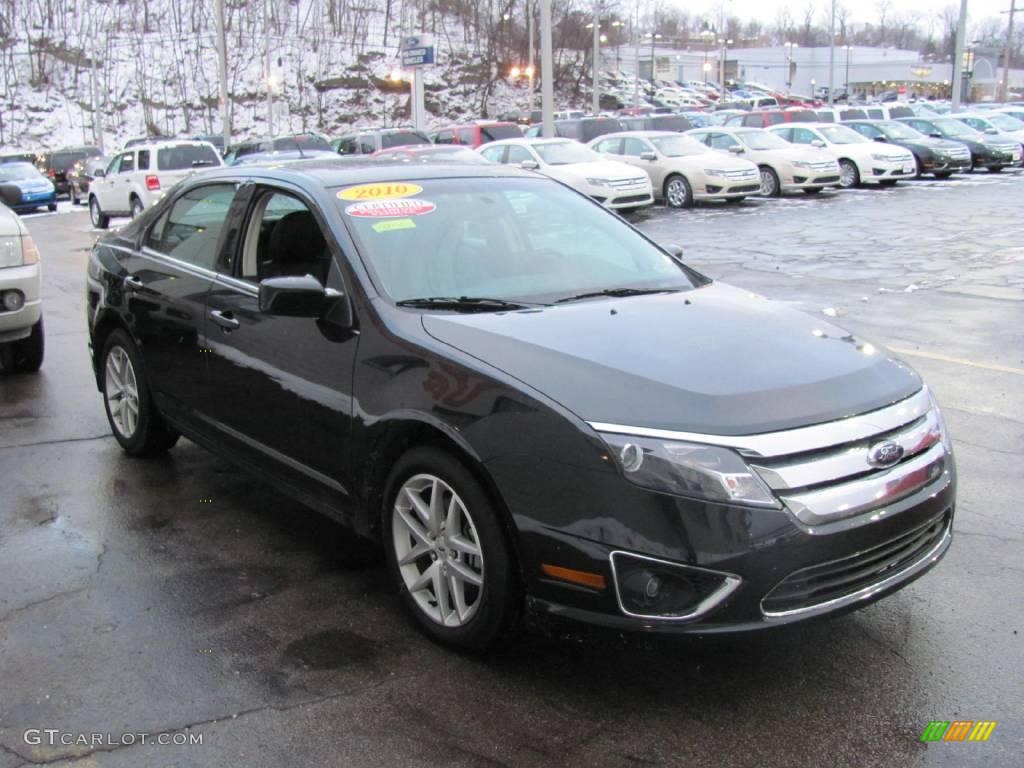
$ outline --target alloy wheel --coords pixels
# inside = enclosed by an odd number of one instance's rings
[[[840,164],[840,186],[844,188],[853,187],[856,183],[857,172],[855,166],[851,163],[847,161],[842,161]]]
[[[688,196],[688,191],[686,183],[683,179],[678,178],[672,180],[668,183],[666,192],[670,204],[674,207],[685,207]]]
[[[420,610],[433,621],[445,627],[461,627],[472,619],[482,602],[484,582],[484,561],[479,537],[471,514],[457,493],[443,479],[431,474],[418,474],[406,480],[397,493],[392,513],[392,526],[394,554],[404,584]]]
[[[139,418],[139,393],[135,372],[128,354],[122,346],[113,346],[107,356],[105,370],[104,393],[113,425],[120,435],[126,439],[130,439],[137,429]]]
[[[99,228],[101,221],[101,214],[98,202],[95,197],[91,197],[89,203],[90,218],[93,226]]]
[[[760,193],[763,196],[770,197],[776,195],[777,184],[774,172],[766,168],[761,168],[760,173],[761,186]]]

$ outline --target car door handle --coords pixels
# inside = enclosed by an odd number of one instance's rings
[[[240,326],[239,321],[233,317],[233,315],[230,311],[210,310],[209,315],[210,319],[226,331],[237,330]]]
[[[144,286],[143,282],[135,276],[130,275],[124,278],[124,284],[126,289],[131,290],[139,290],[145,287]]]

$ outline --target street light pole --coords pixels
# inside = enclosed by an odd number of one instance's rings
[[[224,0],[215,0],[218,53],[219,97],[223,136],[224,149],[226,152],[230,144],[231,135],[230,116],[228,101],[227,67],[226,30]]]
[[[726,62],[728,46],[733,44],[734,40],[722,38],[717,41],[720,45],[719,62],[719,87],[724,90],[725,86],[726,72]]]
[[[635,48],[635,75],[634,84],[633,107],[639,106],[639,91],[640,69],[640,33],[639,28],[640,0],[637,0],[635,18],[634,36]]]
[[[542,137],[547,138],[554,138],[553,106],[554,102],[553,93],[553,55],[552,32],[552,0],[540,0],[541,51],[542,107]]]
[[[592,62],[592,114],[597,115],[599,112],[599,68],[598,66],[600,46],[599,13],[600,15],[600,0],[594,0],[593,15],[593,39]]]
[[[1011,0],[1011,8],[1007,11],[1000,12],[1009,14],[1006,44],[1004,50],[1004,59],[1003,78],[1000,91],[1000,100],[1004,102],[1007,100],[1009,83],[1010,57],[1012,45],[1014,20],[1014,16],[1016,11],[1015,0]]]
[[[967,19],[967,0],[961,0],[961,6],[957,31],[953,63],[952,104],[952,112],[959,112],[961,108],[964,59],[964,50]]]
[[[264,0],[263,11],[264,9],[265,47],[265,72],[267,119],[267,133],[268,137],[273,137],[273,97],[271,77],[271,59],[270,36],[270,17],[269,8],[270,0]]]
[[[846,53],[845,81],[844,89],[847,100],[849,103],[850,93],[849,81],[851,46],[848,44],[844,46]]]
[[[528,65],[527,70],[529,78],[529,91],[528,110],[532,113],[535,101],[534,86],[535,60],[533,19],[533,10],[531,6],[530,0],[527,0],[526,4],[528,37]]]
[[[830,39],[829,62],[828,91],[828,104],[831,108],[834,103],[834,69],[835,45],[836,1],[832,0],[831,5]],[[816,98],[816,94],[814,94],[812,88],[811,99]]]

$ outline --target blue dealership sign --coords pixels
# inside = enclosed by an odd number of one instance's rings
[[[433,35],[426,34],[402,37],[401,48],[401,67],[406,68],[418,67],[434,64],[435,49]]]

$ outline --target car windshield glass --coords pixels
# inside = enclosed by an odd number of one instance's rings
[[[360,201],[358,187],[338,192],[337,197],[343,220],[358,243],[365,264],[375,275],[382,290],[395,301],[436,297],[470,297],[529,303],[549,303],[568,296],[610,289],[687,290],[700,281],[618,217],[570,189],[544,178],[497,178],[409,180],[404,198]]]
[[[609,133],[621,131],[622,127],[617,119],[600,119],[582,120],[578,123],[579,127],[579,138],[583,141],[588,142],[599,136]]]
[[[790,148],[790,144],[779,137],[766,131],[746,131],[735,134],[749,149],[756,150],[766,150]]]
[[[914,140],[922,138],[922,134],[909,126],[896,122],[887,122],[879,124],[879,128],[882,130],[886,137],[892,140]]]
[[[1022,121],[1007,115],[1002,115],[995,114],[987,116],[987,120],[998,129],[1004,131],[1019,131],[1024,130],[1024,121]]]
[[[665,157],[679,157],[697,155],[708,151],[708,147],[689,136],[662,136],[649,138],[651,142]]]
[[[845,126],[826,126],[818,129],[821,134],[830,142],[836,144],[850,144],[867,142],[869,140],[855,131]]]
[[[936,128],[944,135],[948,137],[960,137],[977,138],[981,133],[973,128],[961,122],[957,119],[948,118],[934,121]]]
[[[481,134],[486,141],[493,141],[512,138],[522,138],[522,133],[517,126],[511,125],[488,125],[481,127]]]
[[[651,126],[653,130],[675,131],[680,132],[688,130],[692,128],[690,121],[683,117],[675,116],[658,116],[651,119]]]
[[[21,162],[0,164],[0,180],[7,181],[33,179],[43,178],[41,174],[32,164]]]
[[[157,155],[158,161],[157,166],[159,170],[182,170],[220,165],[220,158],[212,146],[204,144],[180,145],[158,149]]]
[[[319,150],[330,151],[331,147],[328,141],[316,135],[299,135],[295,136],[283,137],[272,140],[274,150]]]
[[[395,132],[382,134],[381,139],[382,148],[386,149],[398,146],[421,144],[430,144],[429,139],[418,133],[411,131],[399,131]]]
[[[58,152],[53,155],[52,162],[53,168],[58,171],[65,171],[78,161],[88,156],[85,152]]]
[[[564,165],[597,161],[601,159],[599,155],[592,150],[574,141],[566,141],[550,143],[540,143],[533,145],[533,148],[545,163],[552,165]]]

